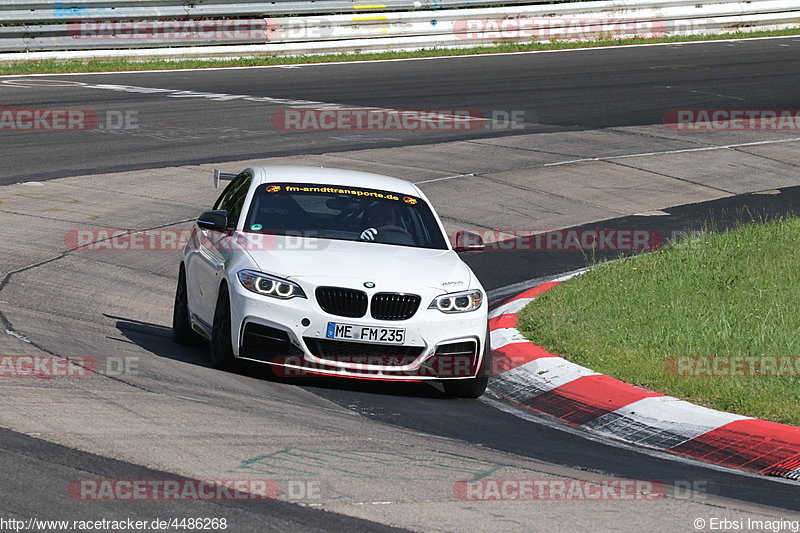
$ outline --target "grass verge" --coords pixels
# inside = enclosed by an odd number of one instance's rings
[[[520,313],[518,329],[533,342],[576,363],[627,382],[713,408],[800,426],[800,360],[776,357],[800,355],[800,247],[800,218],[786,218],[758,224],[744,225],[723,233],[710,233],[673,243],[651,254],[602,264],[538,297]],[[750,373],[749,358],[739,367],[730,364],[736,360],[716,356],[769,356],[756,359],[756,376],[728,376],[728,371]],[[777,360],[779,365],[790,360],[792,375],[770,377],[769,360]],[[682,367],[675,367],[678,356],[701,356]],[[684,372],[701,374],[687,377]]]
[[[616,46],[639,44],[674,43],[711,40],[800,35],[800,27],[781,30],[730,33],[721,35],[704,35],[612,40],[600,40],[576,42],[572,41],[555,41],[548,43],[508,43],[461,49],[431,49],[403,52],[386,52],[292,56],[270,56],[250,58],[224,59],[149,60],[121,59],[7,61],[0,63],[0,75],[86,72],[131,71],[145,70],[238,67],[348,61],[362,61],[424,57],[452,56],[472,54],[483,54]]]

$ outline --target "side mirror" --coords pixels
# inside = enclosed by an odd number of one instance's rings
[[[225,231],[227,228],[227,221],[228,215],[227,211],[221,210],[210,210],[202,213],[197,220],[197,226],[203,229],[218,231]]]
[[[485,248],[484,241],[480,235],[467,231],[458,231],[455,235],[455,241],[454,250],[459,253],[462,252],[482,252]]]

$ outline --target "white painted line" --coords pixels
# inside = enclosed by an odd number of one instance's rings
[[[521,343],[530,343],[516,328],[501,328],[490,331],[490,345],[494,350],[499,349],[510,344]]]
[[[622,441],[609,439],[604,436],[594,434],[584,430],[582,426],[569,426],[558,420],[553,420],[543,416],[527,408],[515,406],[491,396],[493,382],[490,381],[489,393],[481,397],[479,401],[499,410],[531,423],[553,429],[591,441],[616,448],[633,451],[649,457],[653,457],[674,462],[737,475],[744,477],[793,486],[796,486],[795,482],[781,477],[766,477],[757,473],[706,462],[690,457],[648,448],[644,448]]]
[[[509,314],[515,314],[522,310],[531,301],[535,298],[521,298],[499,306],[491,311],[489,314],[489,318],[495,318],[502,315]]]
[[[318,101],[295,99],[278,98],[266,96],[259,96],[208,92],[202,91],[192,91],[176,89],[169,89],[113,84],[81,84],[81,88],[140,94],[150,94],[173,98],[201,98],[219,102],[225,102],[233,100],[243,100],[276,105],[282,105],[297,109],[345,109],[349,107],[341,104],[329,103]],[[7,83],[6,80],[0,83]]]
[[[750,41],[772,40],[779,39],[797,39],[797,34],[788,36],[744,37],[725,39],[716,39],[697,41],[692,41],[661,43],[651,43],[597,47],[590,47],[550,50],[539,50],[515,52],[509,52],[422,57],[329,62],[307,63],[301,63],[289,65],[272,65],[229,67],[207,67],[188,69],[184,68],[151,70],[111,71],[76,73],[44,74],[21,74],[0,76],[2,78],[46,76],[72,76],[118,74],[131,74],[200,71],[233,70],[262,69],[274,68],[330,66],[413,61],[425,61],[502,56],[509,56],[573,52],[583,52],[646,47],[694,45],[726,43],[740,43]],[[220,60],[229,60],[232,58],[223,58]]]
[[[41,87],[59,87],[82,86],[87,84],[79,81],[61,80],[35,79],[28,80],[26,76],[21,79],[15,79],[3,80],[1,83],[9,86],[26,88]],[[34,76],[44,76],[44,74],[39,75],[38,74]]]
[[[461,174],[457,175],[438,178],[420,181],[415,183],[415,185],[425,184],[437,182],[450,180],[459,178],[470,177],[474,177],[477,175],[474,173],[468,173],[466,174]]]
[[[735,100],[744,101],[745,99],[743,98],[727,95],[720,94],[709,92],[693,90],[692,89],[691,93],[698,94],[714,96],[722,98],[734,99]]]
[[[600,375],[599,373],[571,362],[559,357],[543,357],[531,361],[512,370],[516,370],[520,373],[526,372],[541,382],[548,390],[552,390],[567,384],[582,377],[594,375]]]
[[[234,100],[239,100],[285,106],[292,109],[352,111],[360,111],[365,110],[402,115],[407,112],[418,114],[417,110],[408,110],[374,107],[353,107],[349,105],[310,100],[279,98],[267,96],[256,96],[244,94],[234,94],[159,88],[129,85],[109,84],[93,84],[71,81],[69,83],[77,87],[139,94],[158,95],[170,98],[201,98],[217,102],[226,102]],[[417,119],[421,122],[429,122],[437,120],[476,121],[491,123],[497,122],[496,120],[480,117],[465,116],[443,113],[424,111]],[[24,79],[0,80],[0,85],[7,85],[28,88],[40,86],[58,86],[67,82],[61,80],[38,79],[30,80]],[[435,179],[419,183],[426,183],[462,177],[469,175],[459,175]]]
[[[584,424],[585,428],[606,436],[657,449],[669,449],[731,422],[752,418],[744,416],[710,409],[668,396],[644,398]]]
[[[596,372],[567,361],[558,357],[544,357],[532,361],[503,373],[492,382],[492,391],[513,401],[523,404],[536,397],[585,376],[597,375]]]
[[[800,141],[800,137],[792,137],[792,138],[723,145],[717,145],[705,147],[672,150],[618,155],[576,159],[530,166],[524,168],[547,167],[561,166],[571,164],[587,162],[608,161],[619,159],[646,157],[686,153],[714,151],[745,147],[785,143],[796,142]],[[473,177],[477,174],[471,173],[421,181],[416,183],[417,185],[466,177]]]
[[[791,138],[725,145],[718,145],[706,147],[671,150],[667,151],[652,152],[628,154],[590,158],[584,158],[544,164],[545,167],[566,165],[576,163],[598,161],[606,161],[619,159],[665,155],[685,153],[721,150],[743,147],[795,142],[800,141],[800,137],[795,137]]]
[[[585,267],[565,274],[552,280],[552,282],[562,282],[567,281],[584,273],[591,269],[589,267]]]
[[[504,299],[518,294],[524,291],[538,286],[548,282],[557,281],[565,281],[580,274],[589,270],[588,266],[559,276],[548,276],[527,280],[488,291],[489,300],[495,301]]]

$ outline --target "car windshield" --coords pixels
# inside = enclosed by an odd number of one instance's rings
[[[419,197],[379,190],[332,185],[296,183],[271,183],[260,185],[255,192],[244,226],[244,231],[299,236],[438,249],[447,249],[446,241],[429,206]]]

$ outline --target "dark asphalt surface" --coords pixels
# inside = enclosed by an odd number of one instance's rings
[[[699,462],[670,460],[586,439],[578,434],[526,421],[477,400],[450,399],[435,385],[309,378],[287,381],[374,420],[426,433],[468,442],[543,461],[622,477],[653,479],[670,486],[698,483],[707,494],[800,512],[800,485],[788,482],[777,485],[773,479],[748,476],[711,468]],[[281,502],[98,502],[79,505],[67,496],[66,487],[71,480],[88,478],[125,479],[176,479],[173,475],[59,446],[0,428],[0,475],[3,481],[0,510],[6,517],[72,520],[133,518],[143,520],[173,517],[226,517],[237,531],[388,531],[394,530],[378,524]],[[646,217],[647,227],[666,234],[700,229],[713,220],[717,229],[727,229],[742,220],[761,220],[789,213],[800,213],[800,186],[782,190],[780,195],[747,195],[672,208],[667,216]],[[509,283],[522,281],[518,276],[526,272],[544,276],[584,267],[584,256],[567,252],[492,252],[467,256],[469,261],[490,288],[497,276]],[[174,357],[177,351],[187,352],[170,341],[169,332],[138,331],[126,331],[125,336],[161,357]],[[207,348],[201,345],[182,361],[207,366]],[[628,216],[594,225],[601,228],[635,227]],[[243,370],[245,374],[263,379],[263,368],[256,366]],[[506,260],[507,254],[523,254],[523,259]],[[527,269],[514,270],[518,264],[528,264]]]
[[[533,132],[599,128],[662,123],[664,113],[675,108],[732,108],[761,109],[798,107],[797,88],[800,84],[800,38],[520,55],[467,57],[451,59],[212,71],[0,78],[0,105],[36,109],[77,109],[95,111],[103,123],[108,112],[131,113],[139,128],[62,132],[0,132],[0,184],[67,176],[207,162],[220,162],[281,155],[311,154]],[[398,109],[475,110],[488,117],[495,112],[524,112],[525,129],[513,130],[386,132],[289,132],[272,127],[271,114],[289,107],[289,102],[259,102],[236,99],[226,100],[218,95],[262,97]],[[113,84],[138,87],[216,93],[216,99],[170,93],[140,93],[88,87]]]
[[[528,123],[523,133],[660,123],[665,111],[679,107],[796,108],[800,73],[800,38],[732,43],[618,50],[310,67],[164,73],[90,75],[36,78],[38,85],[45,79],[280,98],[403,109],[476,109],[486,115],[498,110],[523,110]],[[271,128],[269,115],[286,104],[193,97],[178,98],[73,85],[62,87],[8,85],[0,78],[0,105],[13,107],[134,111],[140,128],[120,131],[0,133],[0,184],[84,174],[304,153],[318,153],[517,133],[482,130],[468,133],[400,133],[383,137],[318,133],[289,133]],[[800,511],[800,485],[777,485],[769,479],[752,478],[711,469],[700,464],[674,462],[586,440],[577,435],[526,422],[477,401],[446,399],[433,387],[315,380],[302,386],[341,405],[369,413],[375,419],[429,433],[480,444],[537,459],[629,477],[706,481],[709,493]],[[70,480],[83,477],[132,478],[171,477],[132,465],[79,452],[0,429],[0,470],[3,482],[0,510],[8,517],[86,518],[88,512],[67,497],[63,486]],[[390,530],[384,526],[278,502],[248,503],[130,504],[110,502],[91,506],[97,518],[199,515],[230,517],[239,530]],[[777,215],[800,207],[800,191],[788,188],[780,197],[752,195],[668,209],[665,217],[628,217],[592,225],[600,228],[639,227],[670,233],[700,228],[712,218],[724,229],[742,213],[745,204],[754,212]],[[490,290],[536,277],[580,268],[587,258],[567,252],[488,252],[469,256],[467,260]],[[174,350],[167,339],[158,339],[159,351]]]
[[[474,443],[553,463],[634,478],[647,477],[671,486],[689,481],[702,483],[708,494],[800,511],[800,484],[788,483],[778,489],[771,479],[747,477],[710,468],[699,462],[682,463],[645,455],[638,451],[588,441],[581,436],[542,425],[536,426],[533,440],[530,426],[513,415],[499,412],[491,406],[475,401],[447,399],[444,394],[425,384],[405,385],[331,380],[319,385],[312,380],[308,389],[343,406],[347,406],[376,419],[417,430]],[[668,215],[655,217],[623,217],[580,227],[587,228],[644,228],[659,232],[666,240],[706,228],[723,231],[744,222],[762,221],[791,214],[800,215],[800,187],[782,189],[779,195],[748,194],[666,209]],[[587,257],[579,253],[554,251],[550,252],[490,252],[468,255],[467,261],[489,290],[522,281],[525,274],[540,277],[566,272],[587,266]],[[607,253],[596,257],[610,259],[613,254]],[[404,396],[400,402],[395,395]]]
[[[748,194],[663,209],[667,216],[626,216],[576,227],[595,230],[634,229],[649,230],[665,242],[707,229],[723,231],[744,222],[756,222],[791,214],[800,215],[800,187],[782,188],[779,195]],[[567,272],[588,266],[590,262],[614,259],[621,256],[631,255],[636,252],[601,251],[597,253],[564,251],[526,251],[523,245],[509,251],[486,251],[481,253],[465,254],[464,259],[477,275],[486,289],[490,291],[528,280]]]
[[[800,484],[788,482],[779,486],[772,480],[764,477],[747,477],[734,473],[709,468],[698,462],[682,462],[646,455],[639,451],[588,441],[582,436],[539,424],[533,426],[514,415],[502,412],[477,400],[454,400],[423,384],[392,384],[380,386],[367,383],[342,383],[338,381],[312,386],[315,393],[376,419],[415,430],[473,443],[548,462],[627,478],[656,480],[669,487],[683,487],[688,482],[705,490],[698,496],[713,495],[791,510],[800,511]]]
[[[51,529],[57,531],[77,531],[71,521],[122,520],[146,521],[191,518],[218,518],[226,520],[226,528],[213,529],[239,532],[336,531],[345,533],[353,531],[388,532],[406,531],[380,524],[275,500],[252,501],[81,501],[72,499],[67,490],[71,481],[84,479],[127,480],[182,480],[186,478],[71,449],[18,433],[0,428],[0,478],[3,482],[0,497],[0,518],[27,521],[31,519],[69,521],[70,527]],[[100,531],[111,531],[111,527],[101,528]]]

